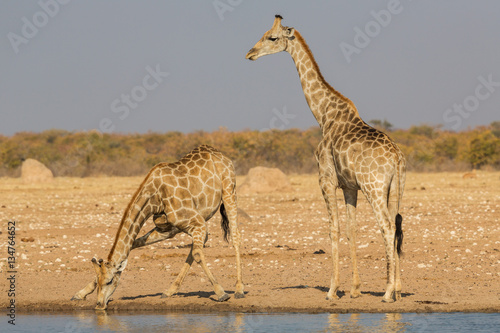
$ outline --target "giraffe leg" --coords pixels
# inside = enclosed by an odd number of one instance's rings
[[[337,292],[340,284],[339,259],[339,237],[340,231],[336,195],[336,187],[332,180],[331,175],[320,175],[320,186],[327,206],[327,210],[329,214],[330,236],[332,248],[333,271],[329,290],[326,298],[329,300],[338,299]]]
[[[171,296],[177,292],[185,278],[188,272],[191,267],[194,260],[192,253],[193,249],[191,248],[190,252],[183,266],[176,279],[172,284],[167,291],[162,294],[161,298],[166,298]],[[204,244],[207,242],[208,238],[208,234],[207,232],[205,239]]]
[[[237,215],[236,196],[233,182],[227,185],[230,189],[229,191],[224,191],[223,196],[224,209],[225,209],[229,223],[231,237],[236,257],[237,281],[235,287],[235,298],[244,298],[244,285],[242,279],[242,271],[240,255],[240,245],[241,237],[238,229],[237,220]]]
[[[394,250],[395,260],[395,299],[396,301],[401,300],[401,295],[402,285],[401,280],[400,261],[400,257],[396,250],[395,252]]]
[[[131,249],[142,247],[148,245],[167,239],[172,238],[182,230],[168,224],[166,228],[155,227],[142,237],[135,239]]]
[[[396,221],[396,216],[398,213],[398,203],[397,192],[396,188],[397,184],[394,180],[391,184],[391,186],[388,203],[389,217],[390,221]],[[397,301],[401,299],[401,295],[402,285],[401,280],[400,261],[400,257],[397,251],[395,246],[394,254],[395,258],[395,300]]]
[[[207,236],[206,224],[204,220],[201,215],[197,215],[196,217],[191,220],[190,226],[191,226],[189,234],[193,237],[192,251],[192,255],[194,260],[201,266],[207,277],[211,283],[214,289],[215,294],[220,302],[225,301],[229,299],[229,295],[225,293],[224,289],[217,281],[211,272],[207,265],[205,257],[202,249]]]
[[[162,294],[161,298],[165,298],[170,297],[176,293],[179,289],[190,268],[192,265],[194,259],[193,258],[192,251],[193,253],[192,247],[187,258],[181,270],[176,279],[172,284],[167,291]]]
[[[175,281],[171,285],[167,292],[162,295],[162,298],[169,297],[177,292],[193,262],[194,261],[198,262],[204,271],[212,285],[219,301],[224,301],[229,299],[229,295],[225,293],[224,289],[217,282],[206,264],[206,261],[202,249],[208,238],[205,221],[199,214],[196,217],[192,218],[188,224],[191,228],[185,231],[193,237],[193,242],[192,247],[187,259]]]
[[[359,276],[356,249],[357,233],[356,210],[358,190],[343,189],[346,206],[347,216],[347,227],[346,227],[348,242],[349,240],[350,253],[352,264],[352,284],[350,294],[350,298],[356,298],[361,296],[360,287],[361,284]]]
[[[183,282],[188,272],[191,267],[194,260],[193,255],[192,256],[193,249],[191,247],[191,249],[186,260],[177,277],[167,291],[162,294],[161,298],[165,298],[170,297],[176,293],[179,289]],[[204,245],[207,242],[208,238],[208,233],[207,233],[204,241]],[[176,228],[176,229],[180,231],[181,230]]]
[[[395,220],[391,222],[390,214],[387,205],[387,195],[383,195],[385,191],[374,197],[370,197],[369,199],[382,233],[386,252],[387,272],[387,280],[386,291],[382,300],[384,302],[394,302],[396,265],[396,253],[394,244],[395,232]]]
[[[221,302],[228,300],[230,297],[224,290],[222,286],[218,283],[206,264],[206,260],[202,251],[201,246],[193,244],[193,254],[194,260],[198,262],[204,271],[207,277],[211,283],[214,289],[218,301]]]
[[[94,279],[93,281],[89,283],[86,287],[76,293],[71,299],[72,300],[85,300],[87,296],[93,292],[96,289],[97,285],[97,279]]]

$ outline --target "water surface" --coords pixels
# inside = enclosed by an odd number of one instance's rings
[[[17,314],[15,326],[9,325],[5,319],[0,325],[0,332],[71,332],[75,333],[98,332],[247,332],[285,332],[289,333],[296,332],[475,332],[498,332],[500,325],[500,314],[470,313],[392,314],[334,314],[324,313],[320,314],[282,313],[273,314],[265,313],[258,314],[238,313],[212,313],[208,314],[170,313],[161,314],[144,312],[127,314],[123,313],[116,314],[96,313],[91,310],[68,314]]]

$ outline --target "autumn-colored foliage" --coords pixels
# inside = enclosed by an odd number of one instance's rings
[[[75,176],[79,177],[105,175],[114,176],[129,176],[145,174],[152,166],[160,162],[169,162],[177,160],[197,145],[208,144],[216,147],[233,160],[237,174],[246,174],[250,168],[257,166],[276,167],[287,173],[317,173],[317,167],[314,152],[321,138],[320,128],[314,127],[306,130],[271,130],[263,132],[248,130],[237,132],[231,132],[223,128],[213,132],[199,131],[187,134],[178,132],[135,134],[103,134],[95,131],[83,132],[71,132],[60,130],[50,130],[39,133],[21,132],[9,137],[0,136],[0,176],[19,176],[22,161],[28,158],[39,160],[52,170],[55,176]],[[500,169],[500,127],[497,121],[488,126],[460,132],[444,131],[435,126],[426,125],[414,126],[407,130],[395,130],[388,133],[399,145],[407,157],[409,170],[418,171],[460,171],[476,168]]]

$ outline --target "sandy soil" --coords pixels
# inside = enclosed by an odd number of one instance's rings
[[[368,203],[361,195],[358,207],[358,252],[363,296],[354,300],[349,297],[351,268],[344,226],[345,210],[338,194],[341,219],[341,298],[333,302],[325,299],[332,268],[326,208],[318,187],[316,175],[290,176],[294,191],[283,193],[239,195],[239,206],[250,218],[241,217],[239,222],[243,238],[243,270],[246,287],[246,299],[231,298],[225,303],[216,303],[211,286],[198,265],[194,265],[177,295],[168,299],[161,299],[160,295],[174,279],[189,252],[190,237],[179,234],[175,239],[132,251],[127,268],[109,306],[109,311],[135,310],[241,311],[245,312],[280,311],[321,312],[397,312],[500,311],[500,173],[479,172],[476,179],[464,179],[457,173],[423,174],[408,173],[402,212],[405,256],[402,261],[403,301],[387,304],[381,301],[385,286],[385,262],[382,238]],[[96,303],[95,293],[84,301],[69,301],[73,294],[95,278],[90,262],[91,257],[106,258],[113,241],[123,210],[142,179],[138,178],[57,178],[48,185],[25,185],[18,179],[0,179],[1,256],[0,267],[4,277],[9,277],[7,262],[8,221],[16,220],[16,262],[15,299],[17,311],[49,311],[93,309]],[[233,294],[236,273],[233,248],[223,241],[217,215],[210,222],[210,236],[205,253],[213,273],[229,294]],[[1,307],[8,306],[8,280],[1,278]],[[147,221],[143,233],[152,228],[152,221]]]

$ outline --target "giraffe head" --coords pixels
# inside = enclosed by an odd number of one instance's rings
[[[101,258],[98,262],[94,257],[92,263],[97,276],[96,275],[97,289],[97,294],[98,298],[97,301],[96,310],[105,310],[111,296],[114,292],[118,285],[119,280],[122,272],[127,264],[127,260],[124,260],[118,267],[114,267],[113,263],[107,262],[105,264]]]
[[[276,15],[272,28],[266,32],[265,32],[263,36],[247,54],[245,59],[255,60],[262,56],[276,53],[287,50],[288,43],[295,38],[294,34],[295,32],[294,28],[281,26],[281,22],[282,18],[280,15]]]

